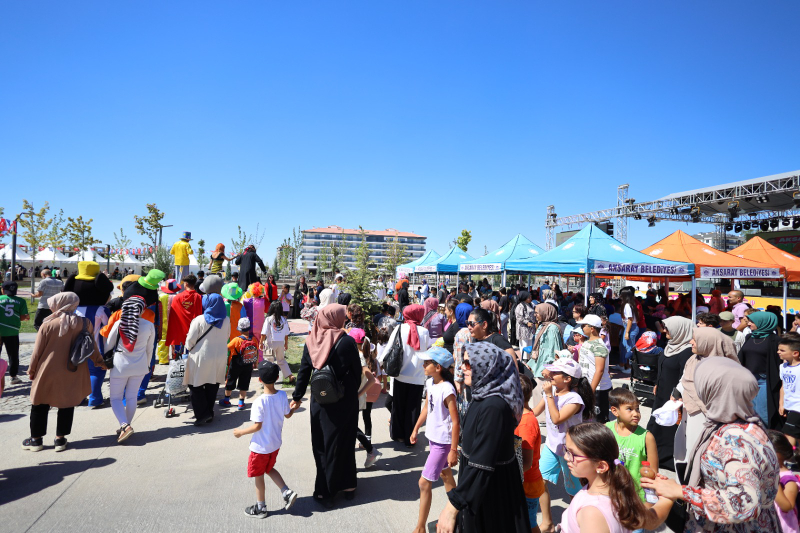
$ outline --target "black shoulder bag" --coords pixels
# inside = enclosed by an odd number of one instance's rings
[[[309,383],[311,391],[311,395],[318,404],[325,405],[335,403],[341,400],[344,396],[344,384],[338,378],[335,371],[330,364],[327,364],[320,369],[315,369],[312,374]],[[333,348],[331,353],[335,350],[344,337],[343,335],[336,343]]]

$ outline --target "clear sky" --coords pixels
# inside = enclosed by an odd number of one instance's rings
[[[5,2],[0,9],[0,200],[8,216],[19,212],[23,198],[94,219],[95,236],[111,243],[113,229],[134,233],[132,217],[153,201],[167,213],[164,239],[171,242],[185,229],[210,243],[229,243],[238,226],[266,229],[261,255],[272,260],[276,247],[296,226],[391,227],[428,236],[428,247],[445,254],[451,240],[465,227],[474,233],[469,252],[478,257],[521,232],[544,247],[545,206],[554,203],[559,216],[615,206],[617,184],[630,182],[630,195],[641,201],[680,191],[800,169],[800,41],[797,37],[800,3],[793,1],[660,1],[570,2],[514,1],[292,2],[171,0],[167,2]],[[645,221],[631,221],[629,244],[641,249],[679,228],[693,233],[709,227],[661,223],[650,229]]]

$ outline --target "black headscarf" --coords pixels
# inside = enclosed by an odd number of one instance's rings
[[[337,303],[341,305],[347,306],[350,304],[351,298],[351,294],[349,293],[340,293],[337,298]]]

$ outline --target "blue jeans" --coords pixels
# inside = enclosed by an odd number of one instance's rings
[[[88,406],[95,406],[102,405],[103,403],[102,387],[107,371],[95,366],[89,358],[88,364],[90,375],[91,388],[92,390],[88,398]]]
[[[765,374],[757,374],[756,377],[759,388],[758,394],[753,401],[753,407],[759,417],[765,425],[768,423],[768,411],[767,402],[768,388]]]
[[[620,364],[624,364],[629,361],[637,339],[639,331],[638,325],[633,324],[630,331],[628,340],[625,339],[625,334],[623,329],[620,345]]]

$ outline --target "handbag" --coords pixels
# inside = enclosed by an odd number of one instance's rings
[[[93,336],[88,332],[87,323],[87,319],[83,317],[82,328],[72,345],[70,351],[70,357],[68,361],[68,370],[71,372],[76,372],[79,365],[89,359],[95,350],[95,344]]]
[[[384,371],[384,373],[391,377],[395,377],[399,376],[403,365],[404,357],[404,353],[401,336],[401,327],[399,324],[395,329],[394,336],[394,340],[389,348],[382,353],[379,361]]]
[[[317,403],[324,405],[335,403],[344,398],[344,384],[338,378],[334,369],[328,363],[320,369],[315,369],[310,379],[309,384],[312,396]],[[333,347],[332,352],[335,351],[339,343],[344,336],[342,336]]]

